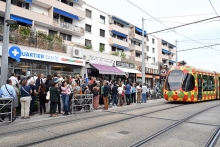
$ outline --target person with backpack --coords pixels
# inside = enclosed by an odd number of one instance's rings
[[[93,108],[96,110],[98,110],[99,104],[99,95],[100,87],[96,82],[95,85],[93,88],[93,96],[94,94],[93,99]]]

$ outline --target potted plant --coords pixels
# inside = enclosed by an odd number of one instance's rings
[[[118,56],[119,56],[120,53],[117,51],[116,52],[112,52],[111,55]]]
[[[126,58],[127,55],[123,52],[122,51],[120,57],[125,58]]]
[[[22,45],[26,45],[27,46],[28,45],[28,41],[31,30],[31,28],[29,27],[27,27],[19,25],[18,28],[18,37],[17,38],[18,44]]]
[[[105,48],[102,44],[102,47],[101,45],[99,51],[102,52],[106,49]]]

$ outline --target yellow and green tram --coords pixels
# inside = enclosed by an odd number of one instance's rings
[[[164,98],[168,101],[174,101],[191,102],[204,101],[216,99],[220,99],[220,73],[209,71],[204,70],[192,67],[193,66],[175,66],[170,69],[167,74],[166,80],[164,86],[163,95],[164,93]]]

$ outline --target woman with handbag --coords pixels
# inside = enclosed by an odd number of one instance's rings
[[[64,115],[68,115],[69,105],[69,95],[71,94],[71,90],[70,90],[69,86],[68,86],[66,81],[63,81],[62,84],[61,89],[62,91],[61,92],[63,104],[65,113],[64,114]]]
[[[21,104],[21,119],[26,119],[30,118],[29,114],[30,110],[30,104],[32,97],[31,99],[31,95],[32,91],[30,86],[26,86],[27,84],[27,79],[24,79],[22,82],[20,90],[21,92],[21,96],[20,100]]]
[[[46,90],[46,85],[42,83],[40,86],[38,93],[39,93],[40,108],[40,115],[42,115],[42,109],[44,109],[44,114],[46,114],[46,105],[45,107],[46,99],[46,92],[47,88]]]

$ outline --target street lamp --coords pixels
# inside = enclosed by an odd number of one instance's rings
[[[145,20],[142,16],[142,84],[145,83],[145,56],[144,43],[144,22]]]
[[[17,23],[17,21],[12,19],[8,19],[5,21],[7,24],[7,26],[13,25]]]
[[[2,52],[1,65],[1,86],[5,84],[7,78],[8,72],[8,54],[9,38],[9,31],[10,25],[16,23],[15,21],[10,19],[10,14],[11,0],[7,0],[6,2],[5,13],[5,20],[6,20],[4,24],[3,42]]]

